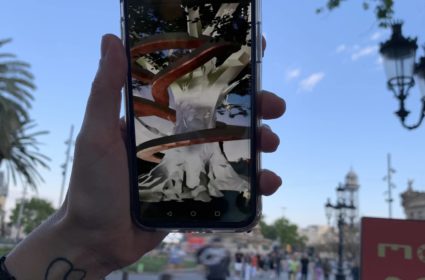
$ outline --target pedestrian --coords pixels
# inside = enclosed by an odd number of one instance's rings
[[[322,280],[323,272],[323,265],[322,261],[320,257],[317,257],[316,262],[315,260],[314,268],[315,280]]]
[[[359,263],[358,261],[354,261],[353,265],[351,269],[351,272],[352,280],[359,280],[360,278],[360,270]]]
[[[289,279],[292,280],[296,280],[298,271],[299,269],[299,263],[295,254],[293,254],[291,258],[290,258],[288,262],[289,272]]]
[[[251,262],[251,258],[250,254],[246,253],[244,256],[244,262],[243,268],[244,266],[243,272],[244,276],[244,280],[250,280],[251,278],[251,272],[252,274],[251,268],[252,270]]]
[[[225,280],[230,274],[229,268],[231,259],[229,251],[223,246],[219,237],[214,237],[210,243],[204,247],[201,248],[197,253],[197,257],[198,263],[205,267],[206,275],[206,280]]]
[[[282,256],[278,248],[274,250],[272,255],[273,257],[273,262],[275,274],[277,278],[278,279],[279,279],[282,271]]]
[[[307,255],[305,254],[304,253],[300,261],[301,265],[301,279],[303,280],[307,280],[309,267],[309,259]]]
[[[331,265],[329,259],[325,258],[325,260],[324,260],[322,268],[323,268],[324,280],[328,280],[330,279],[331,269],[332,271]]]
[[[185,252],[181,249],[180,245],[176,244],[178,245],[173,245],[170,250],[169,253],[168,259],[169,267],[172,270],[180,269],[184,260]]]
[[[254,278],[257,276],[258,266],[259,261],[257,255],[253,253],[251,255],[251,277]]]
[[[239,252],[236,252],[234,258],[234,263],[235,279],[240,280],[242,279],[243,271],[243,253]]]

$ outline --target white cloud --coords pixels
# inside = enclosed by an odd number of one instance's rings
[[[377,61],[375,61],[377,65],[382,65],[383,63],[383,59],[380,55],[376,60]]]
[[[346,49],[347,51],[347,46],[344,44],[339,45],[336,49],[336,53],[341,53],[345,51]]]
[[[376,32],[375,33],[371,35],[370,40],[375,41],[379,40],[382,36],[382,33],[378,31]]]
[[[325,75],[325,73],[323,72],[316,72],[318,73],[314,73],[309,76],[301,81],[299,85],[299,89],[302,91],[305,91],[310,92],[324,79]]]
[[[376,54],[377,50],[378,50],[378,46],[374,45],[375,46],[367,46],[363,48],[361,48],[354,52],[351,57],[352,60],[355,61],[361,58],[375,54]]]
[[[295,69],[288,69],[285,74],[285,79],[288,83],[289,82],[294,79],[298,78],[301,74],[301,69],[297,68],[293,68]]]

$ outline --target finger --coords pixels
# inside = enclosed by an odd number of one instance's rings
[[[260,145],[259,149],[263,152],[268,152],[268,153],[276,151],[280,143],[280,140],[278,136],[271,130],[269,126],[265,125],[263,125],[260,129]]]
[[[269,170],[262,170],[259,175],[260,177],[259,182],[260,180],[259,186],[259,190],[261,194],[267,196],[271,195],[276,192],[278,188],[282,185],[282,179],[277,175],[273,172]]]
[[[121,90],[125,82],[127,65],[125,51],[123,46],[119,38],[113,35],[106,35],[102,38],[101,55],[101,59],[99,64],[99,68],[93,83],[91,93],[88,102],[82,130],[93,132],[99,137],[106,136],[108,132],[115,131],[119,128],[119,117],[121,98]]]
[[[278,118],[284,114],[286,110],[286,104],[284,100],[273,93],[267,91],[263,91],[259,94],[258,99],[258,106],[259,116],[264,119],[274,119]]]

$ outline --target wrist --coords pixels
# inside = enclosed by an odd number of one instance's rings
[[[43,224],[11,251],[7,258],[5,264],[11,274],[19,280],[42,279],[64,279],[67,274],[75,275],[75,279],[99,279],[104,277],[112,271],[108,266],[102,264],[94,253],[90,252],[84,245],[85,244],[84,235],[77,235],[69,228],[56,215]]]

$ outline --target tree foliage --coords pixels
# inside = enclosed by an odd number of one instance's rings
[[[29,234],[31,232],[43,222],[51,216],[55,211],[51,203],[45,200],[37,198],[32,198],[28,201],[25,201],[24,205],[23,214],[21,218],[21,225],[23,229],[25,234]],[[18,221],[18,218],[21,205],[22,202],[18,202],[12,211],[10,219],[11,223],[12,224],[16,225]]]
[[[379,23],[380,27],[388,27],[390,22],[394,15],[394,0],[364,0],[361,2],[363,9],[368,10],[374,9],[375,14],[376,18]],[[326,5],[316,10],[318,14],[326,10],[332,11],[333,10],[340,7],[343,3],[348,0],[327,0]]]
[[[136,0],[128,0],[128,7],[129,16],[128,21],[128,27],[131,31],[129,35],[132,45],[142,38],[154,34],[176,32],[187,32],[187,26],[188,22],[200,22],[202,26],[206,27],[210,25],[214,26],[215,39],[233,42],[238,42],[242,44],[249,44],[250,40],[246,38],[252,25],[245,20],[248,16],[249,6],[251,2],[248,0],[241,0],[237,9],[232,16],[217,17],[216,15],[223,2],[219,1],[203,0],[183,0],[179,1],[153,0],[144,1],[144,5],[140,5],[140,1]],[[192,19],[188,19],[188,10],[194,10],[199,12],[199,17]]]
[[[240,0],[237,9],[232,15],[218,17],[217,13],[223,3],[222,1],[202,0],[183,0],[179,1],[157,0],[146,0],[142,6],[139,0],[128,0],[128,25],[130,45],[133,46],[138,43],[141,39],[154,34],[169,33],[188,33],[187,27],[189,22],[195,23],[200,22],[203,27],[214,26],[211,40],[218,41],[236,42],[242,45],[246,45],[250,46],[252,42],[248,35],[252,26],[247,20],[249,10],[250,0]],[[165,68],[172,62],[183,56],[187,55],[191,50],[173,50],[171,57],[168,52],[160,51],[143,55],[152,65],[155,70],[159,71]],[[241,95],[247,94],[246,88],[250,88],[250,79],[242,79],[252,72],[249,65],[234,79],[241,82],[232,92]],[[188,14],[189,9],[199,12],[199,17],[193,19],[189,19]],[[224,62],[218,59],[217,66]]]
[[[264,237],[273,240],[279,240],[281,244],[288,244],[292,246],[299,247],[304,247],[307,240],[304,236],[300,236],[298,232],[298,226],[291,223],[288,219],[284,218],[280,218],[275,221],[269,225],[261,219],[260,224],[261,231]]]
[[[35,90],[35,86],[33,82],[34,78],[32,74],[29,70],[30,66],[28,63],[17,60],[15,55],[10,53],[0,53],[0,108],[1,112],[8,112],[13,119],[18,122],[23,121],[27,121],[29,118],[27,110],[31,108],[31,103],[34,99],[31,91]],[[0,40],[0,48],[11,42],[11,39],[7,39],[3,40]]]
[[[38,171],[38,167],[42,167],[47,168],[47,164],[48,158],[39,152],[39,143],[36,137],[48,133],[44,131],[38,132],[33,132],[35,125],[30,119],[28,111],[34,98],[31,92],[35,90],[34,79],[28,63],[17,60],[15,54],[5,53],[0,53],[0,166],[5,163],[8,177],[16,183],[18,177],[35,189],[38,182],[43,179]],[[12,40],[8,40],[0,40],[0,48]]]

